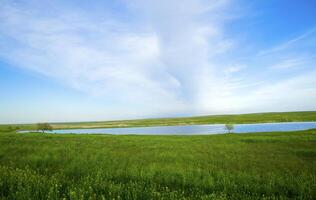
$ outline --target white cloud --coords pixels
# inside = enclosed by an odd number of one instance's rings
[[[46,2],[30,1],[26,3],[14,3],[10,1],[4,1],[0,6],[0,57],[17,66],[40,74],[58,81],[65,85],[95,96],[121,102],[122,107],[132,107],[137,104],[137,112],[144,113],[181,112],[200,113],[214,113],[256,111],[262,109],[271,110],[278,107],[277,103],[286,101],[285,105],[305,103],[303,108],[308,108],[312,105],[311,100],[315,100],[314,87],[306,91],[307,86],[315,83],[312,79],[307,79],[292,77],[269,83],[262,77],[256,73],[275,66],[284,69],[304,64],[303,60],[285,57],[282,61],[275,58],[283,51],[314,33],[313,30],[280,45],[262,51],[258,54],[248,55],[249,59],[241,62],[231,56],[224,57],[228,51],[238,51],[238,41],[233,38],[227,38],[225,34],[225,22],[232,19],[231,14],[227,14],[234,5],[230,0],[214,0],[210,1],[202,0],[163,0],[159,1],[149,0],[138,0],[128,1],[122,0],[122,10],[128,11],[122,18],[119,9],[115,14],[106,12],[96,14],[83,8],[75,7],[69,9],[60,2],[52,8],[52,13],[42,9]],[[269,61],[266,67],[251,66],[250,57],[262,57]],[[298,99],[294,95],[304,95],[310,100]],[[294,93],[288,91],[287,87],[296,88]],[[220,62],[216,57],[226,58],[225,62]],[[295,98],[300,101],[295,103]],[[249,70],[255,68],[259,70]]]
[[[290,39],[284,42],[269,49],[261,50],[259,51],[257,55],[260,56],[265,56],[267,55],[277,53],[286,50],[301,41],[312,35],[316,32],[316,28],[311,28],[313,29],[309,30],[298,36]]]
[[[212,12],[216,14],[227,5],[227,1],[214,1],[210,2],[187,0],[180,3],[176,1],[143,1],[130,1],[126,4],[132,11],[143,13],[144,20],[141,22],[144,28],[139,30],[133,29],[131,25],[114,18],[97,20],[81,10],[55,10],[56,13],[48,14],[31,6],[12,3],[8,1],[1,6],[1,33],[5,36],[2,42],[7,42],[8,47],[1,47],[1,57],[15,64],[20,67],[25,68],[55,79],[71,87],[100,96],[105,95],[111,98],[128,101],[136,101],[151,102],[150,106],[157,109],[154,105],[159,105],[158,108],[177,106],[187,104],[194,104],[199,75],[204,68],[210,66],[208,60],[210,55],[224,52],[232,43],[223,39],[219,29],[216,24],[203,22],[199,17],[207,12]],[[16,45],[12,46],[13,41]]]
[[[202,108],[199,112],[210,113],[238,113],[274,111],[305,110],[316,110],[316,83],[315,58],[314,53],[315,43],[311,42],[316,38],[313,30],[309,30],[301,35],[284,43],[278,44],[272,47],[268,50],[260,51],[259,55],[254,52],[247,55],[242,62],[238,62],[234,63],[234,58],[228,57],[231,61],[221,63],[217,63],[217,67],[215,67],[211,70],[206,70],[201,77],[203,87],[199,93],[199,100],[197,104]]]
[[[280,62],[275,64],[271,66],[271,68],[276,69],[283,69],[281,70],[288,69],[292,69],[300,67],[306,65],[308,63],[308,59],[302,58],[290,58],[282,60]]]
[[[166,101],[177,102],[176,97],[172,93],[168,91],[178,87],[179,83],[171,76],[163,70],[159,60],[160,50],[158,39],[154,32],[136,32],[133,30],[122,31],[119,29],[125,29],[124,24],[118,23],[111,21],[92,21],[92,17],[86,15],[77,11],[72,11],[76,13],[65,13],[61,11],[51,16],[40,17],[39,19],[35,13],[40,11],[30,8],[20,7],[9,4],[3,6],[1,10],[1,33],[7,36],[2,41],[5,46],[1,47],[1,56],[19,66],[58,80],[74,88],[96,95],[105,95],[109,97],[135,101],[138,99],[156,101]],[[8,40],[14,41],[17,45],[5,44]]]

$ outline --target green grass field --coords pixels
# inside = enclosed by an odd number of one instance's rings
[[[316,130],[295,132],[213,135],[207,136],[131,136],[95,135],[66,135],[31,133],[25,134],[3,131],[0,135],[0,199],[167,199],[190,199],[194,200],[203,199],[316,199]]]
[[[83,128],[104,128],[127,127],[159,126],[180,125],[207,124],[219,124],[232,123],[236,124],[249,123],[277,122],[314,121],[316,121],[316,111],[303,111],[301,112],[285,112],[263,113],[244,114],[234,115],[212,115],[192,117],[176,118],[163,118],[149,119],[127,120],[110,121],[88,122],[59,123],[51,123],[54,129],[60,129]],[[32,130],[36,129],[36,124],[17,124],[15,125],[11,125],[11,127],[18,127],[24,130]],[[0,130],[6,129],[7,125],[0,125]]]

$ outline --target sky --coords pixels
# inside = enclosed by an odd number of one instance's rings
[[[312,0],[259,0],[255,1],[237,0],[104,0],[85,1],[65,0],[0,0],[0,123],[19,123],[108,120],[159,117],[170,117],[238,113],[316,110],[316,1]]]

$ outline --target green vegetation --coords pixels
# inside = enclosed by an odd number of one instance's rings
[[[230,132],[234,129],[234,125],[232,124],[225,124],[225,129],[229,132],[227,133],[232,133]]]
[[[45,131],[52,131],[53,129],[51,125],[47,123],[38,123],[37,126],[37,130],[40,131],[44,132]]]
[[[19,134],[3,130],[0,134],[0,199],[178,199],[289,199],[315,199],[316,195],[316,130],[280,133],[233,134],[202,136],[135,136],[91,135],[62,135],[37,133]]]
[[[303,112],[292,112],[258,113],[250,114],[228,115],[212,115],[195,117],[175,118],[166,118],[148,119],[130,120],[110,121],[90,122],[56,123],[51,123],[53,129],[60,129],[83,128],[102,128],[125,127],[157,126],[180,125],[207,124],[224,124],[231,123],[235,124],[250,123],[277,122],[284,122],[307,121],[316,121],[316,111],[307,111]],[[23,130],[36,130],[36,124],[18,124],[20,125],[13,125]],[[3,129],[6,125],[2,125]],[[0,127],[1,130],[1,124]]]

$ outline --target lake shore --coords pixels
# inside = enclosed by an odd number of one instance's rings
[[[230,123],[237,124],[260,123],[287,122],[297,122],[316,121],[316,111],[304,111],[300,112],[282,112],[260,113],[243,114],[227,115],[211,115],[191,117],[173,118],[161,118],[149,119],[127,120],[108,121],[88,122],[80,122],[58,123],[50,123],[53,129],[79,129],[106,128],[112,128],[135,127],[167,126],[188,125],[217,124],[223,124]],[[18,128],[21,130],[36,130],[36,124],[11,124],[9,125],[0,125],[0,130],[5,129],[10,126]]]

